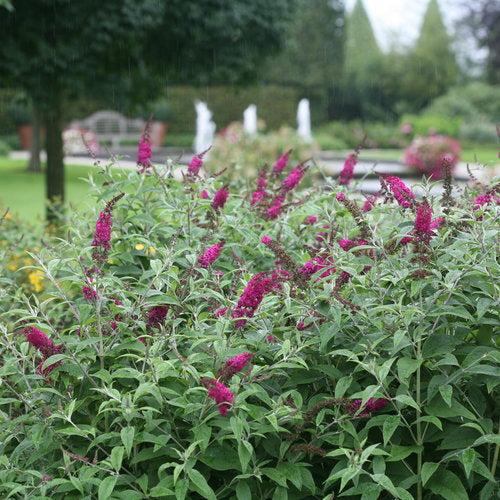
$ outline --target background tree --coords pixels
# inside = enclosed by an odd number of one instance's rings
[[[492,84],[500,84],[500,3],[496,0],[475,0],[473,3],[468,0],[462,2],[461,5],[465,13],[463,17],[460,21],[460,26],[465,29],[466,34],[472,34],[476,40],[479,46],[487,49],[486,65],[485,72],[488,82]]]
[[[451,39],[446,30],[437,0],[430,0],[424,17],[419,36],[412,52],[409,56],[407,62],[408,67],[402,82],[405,94],[415,107],[416,111],[425,106],[434,98],[445,93],[456,81],[458,76],[458,68],[455,56],[451,47]]]
[[[343,48],[345,33],[344,0],[299,0],[296,13],[286,36],[283,51],[275,57],[271,59],[261,72],[261,81],[299,88],[302,95],[310,99],[313,108],[312,119],[321,122],[333,118],[333,90],[338,83],[342,69],[343,59]]]
[[[363,4],[362,0],[357,0],[351,12],[347,18],[346,27],[345,55],[343,69],[342,90],[339,97],[339,111],[342,117],[349,118],[355,117],[372,118],[377,117],[380,98],[380,88],[376,80],[381,76],[380,67],[382,60],[382,54],[378,45],[370,20]]]
[[[251,76],[260,56],[279,48],[295,0],[234,0],[229,4],[223,0],[88,0],[81,2],[62,0],[16,0],[13,10],[4,12],[0,18],[0,71],[4,77],[2,84],[24,89],[42,115],[46,131],[47,168],[46,195],[51,204],[47,214],[49,218],[55,218],[58,202],[64,201],[64,174],[62,140],[62,111],[64,99],[87,95],[111,95],[126,96],[131,100],[143,101],[154,94],[159,84],[168,81],[205,83],[221,79],[235,81],[239,78]]]

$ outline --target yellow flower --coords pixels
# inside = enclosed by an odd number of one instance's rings
[[[43,275],[44,274],[40,271],[32,271],[32,272],[28,274],[28,278],[35,292],[39,292],[43,290],[43,287],[41,283],[44,278]]]
[[[135,247],[136,250],[140,250],[139,251],[144,249],[146,247],[142,244],[136,244]]]
[[[12,271],[16,271],[17,267],[15,263],[14,262],[10,262],[7,266],[8,270]]]
[[[7,219],[12,219],[12,216],[9,212],[5,214],[4,218]]]
[[[156,252],[155,248],[150,246],[148,250],[146,250],[146,254],[149,255],[155,255],[156,253]]]

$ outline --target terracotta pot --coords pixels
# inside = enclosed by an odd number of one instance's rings
[[[33,126],[30,124],[25,124],[21,125],[18,125],[17,129],[22,149],[25,150],[30,150],[31,143],[33,130]]]
[[[151,142],[153,147],[163,147],[163,142],[168,130],[168,122],[153,121],[151,129]]]

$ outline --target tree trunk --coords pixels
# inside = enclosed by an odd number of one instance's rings
[[[32,122],[33,126],[31,143],[30,148],[30,158],[27,170],[31,172],[41,172],[40,154],[41,146],[41,119],[40,112],[34,104],[33,109],[33,115]]]
[[[47,158],[46,181],[46,197],[48,202],[46,216],[48,223],[54,223],[61,218],[63,211],[65,186],[64,181],[63,147],[62,134],[61,109],[61,96],[56,92],[50,103],[50,107],[45,111],[46,145]]]

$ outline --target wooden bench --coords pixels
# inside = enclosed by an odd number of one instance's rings
[[[120,141],[131,140],[138,141],[144,129],[146,121],[139,119],[130,119],[115,111],[109,110],[103,110],[95,113],[83,120],[77,120],[70,123],[70,128],[80,128],[88,130],[94,133],[100,142],[109,142],[114,150],[120,146]]]

